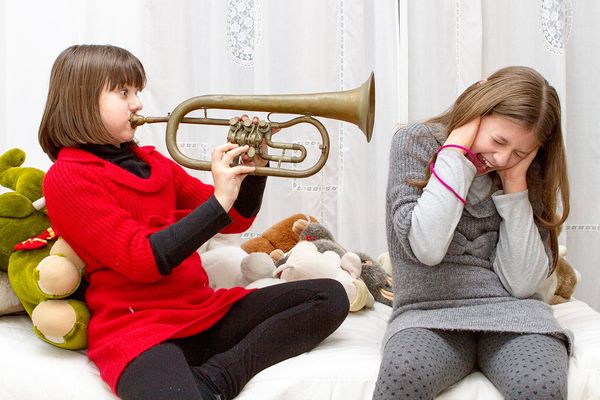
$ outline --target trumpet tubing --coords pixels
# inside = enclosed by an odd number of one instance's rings
[[[311,123],[320,133],[323,141],[320,158],[313,167],[303,170],[288,169],[277,167],[256,167],[254,175],[289,177],[297,178],[311,176],[320,170],[327,160],[329,152],[329,136],[323,124],[313,117],[324,117],[349,122],[359,127],[369,143],[372,137],[375,109],[375,92],[374,73],[369,78],[360,86],[348,91],[302,94],[266,95],[207,95],[194,97],[180,103],[168,117],[146,117],[135,114],[131,115],[130,122],[133,128],[148,123],[167,123],[166,132],[166,142],[168,151],[175,161],[186,167],[202,170],[210,170],[210,162],[192,159],[181,152],[177,145],[177,133],[180,123],[229,126],[228,141],[242,145],[247,144],[263,158],[276,162],[299,163],[306,157],[306,148],[298,144],[272,142],[273,130],[283,129],[301,123]],[[257,125],[234,118],[229,120],[197,117],[186,117],[191,111],[200,110],[219,109],[242,110],[276,113],[297,114],[302,115],[283,123],[261,121]],[[270,155],[261,149],[260,144],[264,141],[270,147],[286,150],[299,151],[302,155],[295,157]]]

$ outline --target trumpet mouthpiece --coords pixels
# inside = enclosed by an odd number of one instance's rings
[[[145,117],[132,113],[130,116],[129,121],[132,128],[136,128],[138,126],[143,125],[146,121]]]

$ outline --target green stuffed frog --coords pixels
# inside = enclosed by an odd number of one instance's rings
[[[15,293],[32,319],[34,332],[43,340],[60,348],[75,350],[87,348],[87,326],[89,319],[89,312],[84,302],[72,298],[80,285],[85,264],[64,240],[56,236],[45,211],[42,190],[44,172],[35,168],[20,167],[25,160],[25,152],[19,149],[11,149],[0,156],[0,185],[13,191],[0,194],[0,269],[8,272],[10,283]]]

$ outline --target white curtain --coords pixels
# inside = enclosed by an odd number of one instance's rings
[[[600,31],[596,22],[600,5],[592,0],[364,0],[172,0],[87,1],[69,0],[6,0],[0,4],[0,151],[21,146],[28,153],[28,164],[46,170],[51,164],[37,145],[37,129],[44,105],[51,65],[60,51],[70,45],[80,43],[110,43],[129,49],[142,60],[148,75],[148,86],[142,93],[145,115],[165,115],[186,98],[208,94],[265,94],[306,93],[348,90],[361,85],[374,70],[376,82],[376,119],[373,140],[368,144],[357,126],[329,119],[321,119],[329,131],[331,149],[328,163],[319,174],[303,179],[269,178],[262,210],[246,238],[257,234],[275,222],[296,212],[310,213],[326,225],[343,246],[375,257],[386,250],[384,203],[390,141],[396,123],[423,119],[443,111],[465,87],[503,66],[519,64],[537,68],[558,90],[562,101],[572,189],[570,218],[561,241],[568,246],[568,258],[583,275],[576,296],[600,310],[600,275],[595,268],[600,257],[600,180],[593,169],[600,147],[594,124],[599,101],[596,96],[600,84],[595,76],[599,62],[597,47]],[[178,145],[185,154],[207,160],[213,146],[225,142],[226,128],[181,126]],[[319,134],[306,124],[280,132],[278,140],[302,143],[309,151],[309,160],[315,160]],[[139,127],[137,137],[141,144],[153,145],[166,154],[163,124]],[[208,115],[225,119],[245,111],[213,110]],[[191,171],[205,181],[211,181],[210,173]],[[288,120],[290,115],[272,115],[274,121]],[[248,112],[263,117],[267,114]]]

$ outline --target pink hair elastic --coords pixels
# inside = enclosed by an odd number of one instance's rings
[[[431,162],[429,166],[432,174],[449,190],[466,206],[468,202],[462,197],[451,187],[442,179],[438,176],[434,169],[434,162]],[[442,150],[446,148],[457,148],[465,151],[468,156],[472,158],[472,162],[476,158],[475,154],[469,149],[463,146],[454,144],[448,144],[440,147],[435,154],[436,155]]]

